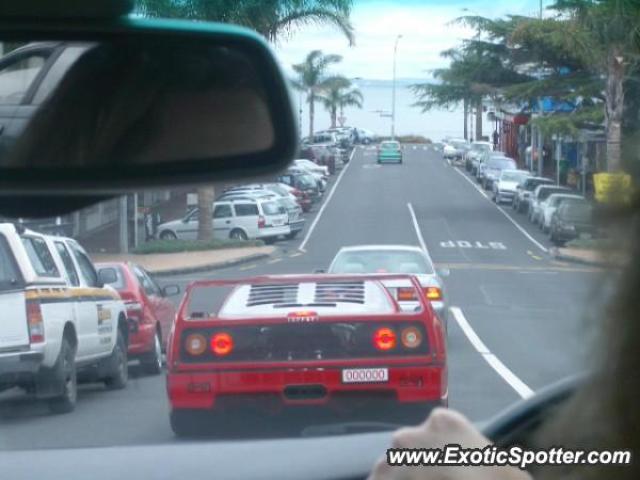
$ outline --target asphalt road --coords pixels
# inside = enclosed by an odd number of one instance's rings
[[[426,246],[437,267],[451,270],[446,280],[451,310],[449,329],[449,404],[477,421],[483,421],[512,403],[561,378],[588,368],[590,330],[603,295],[604,273],[594,268],[556,262],[548,253],[549,241],[521,215],[492,203],[465,173],[444,161],[439,154],[423,146],[406,146],[404,165],[376,165],[374,150],[364,147],[356,150],[353,159],[333,181],[322,205],[309,217],[304,233],[296,240],[280,243],[277,255],[267,260],[211,273],[162,278],[160,283],[185,285],[199,278],[234,278],[259,274],[306,273],[327,266],[340,247],[361,244],[406,244]],[[133,365],[131,383],[125,391],[109,392],[99,385],[82,386],[76,411],[69,415],[51,416],[43,404],[13,394],[0,397],[0,449],[40,448],[162,443],[176,441],[168,425],[168,409],[163,376],[145,377]],[[217,438],[223,439],[251,436],[295,435],[300,427],[295,421],[258,425],[255,419],[243,418],[218,427]]]

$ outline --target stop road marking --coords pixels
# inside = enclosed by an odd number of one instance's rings
[[[461,240],[455,241],[442,241],[439,245],[443,248],[457,248],[468,249],[491,250],[507,250],[507,247],[501,242],[487,242],[473,241],[475,242]]]

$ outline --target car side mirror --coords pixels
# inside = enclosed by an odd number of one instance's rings
[[[450,270],[451,269],[442,267],[443,268],[437,268],[437,274],[442,277],[446,277],[450,276]]]
[[[115,268],[101,268],[98,273],[98,280],[100,288],[107,284],[117,283],[118,279],[117,273]]]
[[[177,285],[168,285],[162,288],[162,292],[163,296],[167,297],[176,295],[180,293],[180,287]]]

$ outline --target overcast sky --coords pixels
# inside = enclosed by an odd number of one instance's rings
[[[390,79],[392,75],[393,45],[397,35],[402,34],[398,49],[397,66],[398,78],[422,78],[428,70],[445,66],[448,62],[440,57],[440,52],[459,44],[462,39],[472,36],[473,32],[465,27],[451,24],[452,20],[462,15],[477,14],[493,18],[507,14],[537,15],[540,0],[355,0],[351,19],[355,28],[356,46],[349,47],[347,40],[337,29],[329,27],[306,26],[291,34],[289,38],[280,40],[276,49],[285,69],[289,72],[291,64],[301,62],[309,51],[320,48],[323,52],[342,55],[344,60],[335,70],[348,77],[360,77],[370,79]],[[544,4],[551,4],[550,0],[545,0]]]

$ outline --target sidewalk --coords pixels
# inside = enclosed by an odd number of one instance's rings
[[[554,248],[549,252],[558,260],[586,265],[602,267],[622,267],[626,262],[624,256],[619,254],[608,254],[600,250],[580,248]]]
[[[97,263],[102,262],[116,262],[129,261],[140,265],[152,273],[160,275],[175,275],[213,270],[267,258],[275,252],[276,248],[272,246],[234,248],[214,250],[165,254],[148,254],[144,255],[126,254],[92,254],[92,260]]]

